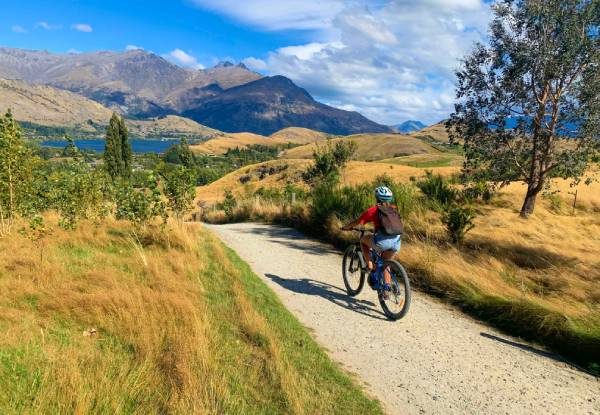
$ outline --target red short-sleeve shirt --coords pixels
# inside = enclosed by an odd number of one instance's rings
[[[380,226],[379,216],[377,212],[377,207],[376,205],[372,207],[371,207],[364,212],[360,217],[358,222],[362,225],[369,223],[373,223],[375,230],[379,229],[381,225]]]

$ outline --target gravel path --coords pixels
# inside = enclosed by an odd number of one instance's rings
[[[301,322],[312,330],[316,340],[328,350],[333,359],[358,377],[372,394],[380,399],[389,414],[600,414],[600,382],[595,378],[572,368],[550,354],[520,340],[506,336],[421,293],[415,293],[409,314],[402,321],[390,322],[383,316],[375,293],[367,287],[356,299],[345,295],[341,273],[341,255],[329,246],[311,240],[295,230],[267,225],[242,223],[207,227],[238,253],[277,294],[282,301]]]

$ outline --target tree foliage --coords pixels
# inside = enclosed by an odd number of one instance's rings
[[[325,146],[318,145],[313,153],[314,163],[304,174],[305,181],[312,182],[318,179],[325,179],[333,181],[337,181],[341,172],[348,162],[352,160],[357,150],[357,144],[353,141],[345,141],[339,140],[333,146],[330,140]]]
[[[489,45],[477,44],[471,55],[467,56],[458,72],[457,103],[448,125],[452,140],[464,139],[466,160],[465,171],[486,179],[504,183],[517,180],[525,180],[528,189],[521,211],[523,217],[529,216],[534,210],[536,198],[552,176],[578,179],[585,172],[588,161],[598,149],[598,140],[600,129],[600,2],[593,0],[502,0],[494,5],[494,17],[491,23]]]
[[[163,175],[163,185],[164,193],[167,199],[167,205],[169,209],[178,220],[181,220],[184,214],[188,213],[192,208],[196,193],[195,183],[196,179],[194,171],[180,165],[179,167],[170,171]]]
[[[21,212],[24,205],[24,201],[27,195],[29,185],[34,161],[30,151],[23,142],[20,128],[9,110],[4,116],[0,118],[0,235],[10,232],[12,225],[17,214]]]
[[[113,113],[106,131],[105,144],[104,161],[107,172],[112,179],[122,178],[127,179],[131,177],[132,167],[132,154],[131,145],[128,139],[128,131],[123,117],[119,117],[117,114]]]

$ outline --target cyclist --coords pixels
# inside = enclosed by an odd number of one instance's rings
[[[376,204],[368,209],[357,219],[346,224],[342,229],[349,230],[357,226],[372,223],[374,227],[374,235],[364,235],[360,241],[363,256],[367,262],[368,269],[371,273],[369,280],[371,286],[373,283],[373,276],[375,269],[370,253],[370,248],[380,252],[384,260],[389,260],[400,250],[401,242],[402,224],[396,207],[391,204],[393,197],[392,191],[387,186],[380,186],[375,189]],[[391,278],[388,271],[384,270],[384,280],[386,284],[384,288],[389,289]]]

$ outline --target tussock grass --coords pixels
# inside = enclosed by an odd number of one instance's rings
[[[44,258],[40,260],[39,245],[19,236],[0,239],[0,378],[0,413],[213,413],[381,413],[379,405],[365,396],[350,379],[337,368],[263,283],[231,251],[227,250],[199,225],[169,225],[166,230],[151,227],[133,238],[129,225],[109,220],[100,226],[82,223],[76,232],[66,232],[53,225],[53,233],[46,238]],[[92,328],[97,332],[91,335],[83,335]]]

